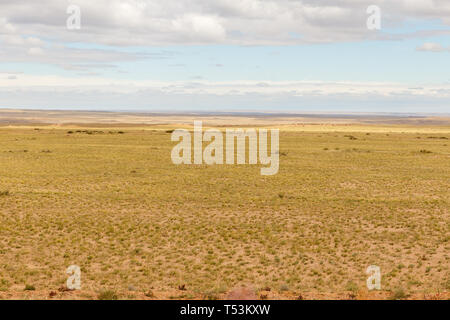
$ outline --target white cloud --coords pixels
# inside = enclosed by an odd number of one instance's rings
[[[36,47],[32,47],[28,49],[28,54],[31,55],[42,55],[44,54],[44,50],[42,48]]]
[[[13,63],[28,62],[41,63],[57,65],[69,70],[74,65],[83,65],[83,69],[105,67],[103,68],[111,67],[112,63],[124,61],[134,61],[144,59],[164,59],[173,56],[174,52],[140,53],[124,52],[114,48],[102,49],[77,48],[68,46],[61,44],[47,43],[36,37],[27,37],[19,35],[0,35],[0,42],[1,46],[0,55],[0,61],[5,62],[15,62]]]
[[[42,45],[43,41],[38,38],[34,37],[24,37],[19,35],[11,34],[0,35],[0,41],[1,41],[3,45],[17,46],[38,45]]]
[[[0,34],[5,34],[12,33],[16,31],[12,24],[8,23],[6,18],[0,16]]]
[[[425,84],[414,87],[398,83],[359,82],[291,81],[231,81],[213,82],[195,78],[190,81],[166,81],[122,80],[103,78],[96,74],[85,73],[76,78],[71,77],[51,76],[20,75],[15,81],[0,78],[0,100],[3,107],[38,107],[43,106],[53,108],[77,108],[134,110],[151,109],[191,110],[202,109],[219,111],[225,109],[280,108],[284,110],[295,108],[307,110],[315,110],[335,108],[343,110],[404,111],[411,111],[415,110],[448,112],[448,102],[450,98],[450,84],[433,85]]]
[[[78,64],[109,64],[122,61],[135,61],[140,59],[159,58],[121,50],[127,46],[150,46],[212,44],[255,45],[288,45],[292,44],[359,41],[367,39],[395,39],[450,34],[450,28],[392,34],[367,30],[366,23],[367,16],[366,9],[368,5],[379,5],[382,10],[383,26],[396,26],[410,19],[429,19],[450,25],[450,0],[400,0],[396,1],[374,0],[242,0],[238,1],[220,0],[183,0],[171,1],[149,0],[78,0],[69,2],[81,6],[81,30],[67,30],[66,25],[68,2],[56,0],[31,1],[27,0],[0,1],[0,62],[33,62],[54,64],[65,67]],[[70,48],[70,43],[87,43],[110,46],[102,50],[94,49]]]
[[[429,42],[427,42],[416,48],[418,49],[415,50],[419,51],[438,52],[448,51],[448,49],[444,48],[441,44]]]
[[[0,78],[0,87],[14,89],[18,86],[29,91],[45,88],[59,88],[63,90],[71,90],[79,87],[81,91],[100,90],[105,90],[112,93],[131,93],[143,90],[153,90],[167,93],[204,94],[227,95],[231,92],[242,95],[253,93],[269,96],[273,94],[281,94],[292,93],[304,95],[325,95],[344,94],[369,95],[375,93],[381,95],[386,95],[407,93],[413,95],[430,96],[435,95],[444,98],[450,98],[450,84],[425,84],[412,87],[410,84],[391,82],[372,82],[338,81],[272,81],[268,80],[260,81],[244,80],[222,81],[212,81],[206,80],[199,76],[193,77],[191,81],[169,81],[116,79],[100,77],[93,78],[89,77],[68,77],[53,75],[33,75],[10,71],[2,71],[0,74],[13,75],[21,75],[19,82],[12,84]],[[83,64],[73,70],[85,71]],[[102,64],[92,68],[103,68]],[[86,73],[90,77],[93,73]]]
[[[409,19],[434,19],[450,26],[450,2],[446,0],[398,0],[394,1],[374,0],[297,0],[242,0],[238,1],[220,0],[183,0],[171,1],[149,0],[78,0],[73,2],[82,8],[81,30],[66,30],[64,26],[67,18],[66,9],[68,3],[64,1],[49,0],[35,1],[17,0],[15,1],[1,1],[0,6],[0,33],[34,34],[64,41],[88,42],[111,45],[156,45],[179,44],[207,44],[211,43],[251,45],[266,44],[290,44],[324,42],[355,41],[365,39],[389,37],[390,35],[367,30],[366,25],[367,14],[365,9],[370,5],[378,5],[382,8],[383,25],[397,25]],[[299,37],[291,37],[294,33]]]
[[[3,106],[19,106],[94,107],[108,106],[125,109],[129,106],[161,108],[209,108],[213,104],[216,108],[233,106],[254,107],[300,106],[306,109],[333,104],[338,108],[379,107],[390,108],[395,104],[413,110],[414,106],[448,108],[450,85],[423,85],[415,88],[395,83],[322,82],[306,81],[247,81],[209,82],[198,76],[186,82],[127,81],[104,78],[97,71],[115,67],[115,63],[148,59],[169,59],[178,54],[170,51],[147,53],[132,52],[127,46],[155,46],[212,44],[251,45],[285,45],[317,43],[360,41],[368,39],[389,39],[422,38],[450,34],[450,0],[248,0],[179,0],[175,1],[147,0],[74,0],[69,2],[58,0],[16,0],[12,1],[0,1],[0,61],[18,63],[24,62],[54,64],[79,73],[77,78],[21,74],[14,79],[15,74],[5,72],[5,76],[0,78],[0,101]],[[366,24],[368,5],[379,5],[382,11],[383,27],[393,29],[405,22],[430,20],[443,26],[437,30],[389,33],[368,30]],[[69,3],[79,5],[81,9],[81,30],[66,30],[67,8]],[[428,41],[416,49],[423,51],[444,51],[445,47]],[[185,66],[173,62],[171,66]]]

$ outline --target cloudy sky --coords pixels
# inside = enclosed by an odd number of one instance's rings
[[[0,107],[19,108],[96,110],[215,111],[348,111],[371,112],[450,112],[450,0],[95,0],[0,0]],[[381,9],[381,29],[370,30],[366,24],[374,11],[367,12],[368,7],[376,5]],[[80,28],[76,29],[75,11],[67,10],[72,4],[80,9]]]

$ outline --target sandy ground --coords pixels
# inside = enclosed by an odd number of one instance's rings
[[[262,291],[256,292],[252,295],[236,296],[229,292],[214,296],[207,296],[189,291],[181,290],[164,291],[154,290],[150,290],[146,292],[131,291],[115,292],[116,296],[114,300],[183,300],[390,300],[394,299],[392,292],[382,291],[361,291],[356,293],[350,292],[331,293],[297,292],[284,292]],[[47,291],[43,290],[35,291],[0,292],[0,300],[8,300],[96,300],[100,299],[100,292],[88,291],[82,290],[66,291],[59,289],[60,290]],[[442,292],[440,293],[417,293],[406,296],[401,300],[446,300],[450,299],[450,292]]]

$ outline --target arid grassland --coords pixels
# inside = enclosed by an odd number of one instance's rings
[[[280,169],[276,176],[260,176],[260,165],[173,165],[170,156],[173,143],[169,131],[180,126],[170,125],[117,126],[33,125],[0,127],[0,298],[126,298],[203,298],[208,299],[223,298],[232,289],[242,285],[254,288],[261,298],[364,298],[368,297],[397,298],[449,298],[450,287],[450,126],[368,125],[280,125]],[[382,276],[382,291],[368,294],[366,286],[366,268],[370,265],[380,265]],[[74,264],[81,267],[82,291],[64,292],[67,267]]]

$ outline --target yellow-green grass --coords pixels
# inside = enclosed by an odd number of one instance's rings
[[[38,130],[32,127],[0,128],[0,292],[21,292],[27,284],[38,290],[55,290],[65,284],[67,266],[74,264],[81,266],[83,291],[126,290],[132,285],[137,291],[172,290],[183,284],[193,293],[224,292],[240,284],[250,284],[256,288],[270,287],[274,290],[331,293],[365,289],[367,267],[373,264],[381,267],[383,291],[402,288],[408,293],[450,291],[449,249],[450,223],[450,127],[406,128],[359,125],[340,128],[311,126],[309,130],[301,126],[282,127],[280,138],[280,170],[276,176],[260,176],[260,165],[173,165],[169,156],[174,145],[165,129],[160,126],[91,129],[43,127]]]

